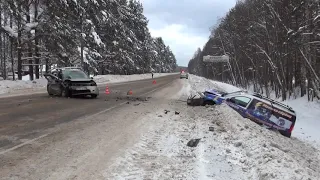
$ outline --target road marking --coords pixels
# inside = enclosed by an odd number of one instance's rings
[[[2,155],[8,152],[12,151],[21,147],[25,145],[29,144],[33,142],[49,135],[50,134],[45,134],[43,135],[42,135],[36,138],[30,140],[18,145],[8,149],[0,152],[0,155]]]
[[[38,137],[30,140],[23,143],[10,148],[6,150],[0,152],[0,155],[2,155],[6,153],[10,152],[26,145],[43,138],[53,133],[47,133],[49,134],[45,134]],[[121,106],[127,103],[128,102],[123,102],[107,109],[101,111],[94,114],[89,115],[84,117],[79,118],[79,119],[88,118],[94,116],[99,115],[106,112]],[[139,96],[143,96],[149,94],[166,86],[174,82],[175,81],[172,81],[162,86],[145,93]]]

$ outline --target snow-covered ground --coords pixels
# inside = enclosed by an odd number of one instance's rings
[[[41,92],[45,91],[45,88],[47,84],[47,80],[43,77],[39,79],[32,81],[29,80],[29,75],[25,76],[23,76],[22,80],[13,81],[11,80],[0,80],[0,94],[24,93],[29,92],[27,93]],[[99,84],[110,83],[121,82],[138,80],[151,78],[151,74],[136,74],[132,75],[99,75],[94,77],[94,80]],[[154,78],[173,74],[178,74],[176,73],[154,73]]]
[[[320,102],[316,100],[312,102],[308,102],[307,97],[301,97],[296,99],[292,99],[282,102],[283,103],[288,105],[296,111],[297,117],[295,128],[293,132],[292,136],[301,139],[299,140],[304,140],[310,143],[319,149],[320,149],[320,133],[319,129],[320,125]],[[191,75],[192,79],[192,85],[193,92],[198,91],[202,91],[213,88],[223,90],[227,92],[232,92],[237,91],[242,89],[225,83],[209,80],[205,78]],[[251,92],[253,88],[249,88],[248,91]]]
[[[168,103],[167,107],[162,107],[148,119],[152,125],[150,129],[143,134],[138,142],[133,146],[125,150],[122,155],[114,160],[111,167],[102,172],[106,179],[189,179],[242,180],[254,179],[265,180],[273,179],[290,180],[295,180],[320,179],[320,151],[309,144],[296,138],[287,138],[275,132],[266,129],[249,120],[245,119],[226,105],[199,107],[188,107],[185,101],[189,94],[198,91],[202,91],[209,88],[214,88],[223,89],[227,91],[232,91],[238,88],[226,84],[207,80],[196,76],[190,75],[189,80],[181,80],[184,85],[181,91]],[[197,147],[188,147],[187,144],[192,139],[201,139]]]

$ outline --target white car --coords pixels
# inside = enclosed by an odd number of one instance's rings
[[[183,71],[180,73],[180,79],[184,78],[188,79],[188,73],[187,73]]]

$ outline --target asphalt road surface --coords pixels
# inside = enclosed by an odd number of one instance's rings
[[[108,84],[110,94],[105,94],[105,86],[100,87],[100,94],[97,99],[83,98],[74,98],[52,97],[45,93],[4,98],[0,98],[0,175],[0,179],[65,179],[59,178],[59,174],[55,174],[59,165],[59,161],[65,160],[69,157],[82,156],[84,152],[88,154],[88,148],[95,146],[96,150],[100,149],[96,144],[105,145],[104,141],[118,137],[114,134],[123,134],[126,128],[138,128],[137,122],[128,122],[128,119],[133,119],[138,121],[151,107],[156,109],[158,104],[163,103],[166,95],[173,91],[178,91],[181,87],[178,82],[179,75],[170,75],[152,79],[148,79],[128,82]],[[115,145],[102,150],[105,151],[116,152]],[[153,94],[164,89],[168,89],[157,96],[153,97]],[[123,131],[112,129],[119,126],[123,127]],[[128,90],[132,90],[133,95],[127,95]],[[108,133],[105,138],[100,137],[104,133]],[[107,130],[100,130],[104,125]],[[63,154],[67,152],[72,154],[70,155]],[[156,84],[151,83],[156,79]],[[67,179],[70,177],[65,174]]]

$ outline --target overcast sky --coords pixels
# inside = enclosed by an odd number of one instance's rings
[[[152,36],[157,37],[161,36],[166,44],[170,46],[176,57],[178,65],[186,66],[198,47],[202,48],[207,41],[210,34],[210,27],[216,24],[218,17],[223,17],[228,12],[230,8],[234,7],[236,0],[140,0],[143,4],[145,16],[149,19],[149,26]]]

